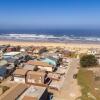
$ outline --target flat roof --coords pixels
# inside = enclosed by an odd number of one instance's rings
[[[27,85],[21,83],[19,84],[18,84],[12,87],[8,90],[2,95],[0,96],[0,100],[16,100],[17,97],[21,94],[27,89]]]
[[[1,67],[7,64],[7,61],[5,60],[0,60],[0,65]]]
[[[5,49],[7,47],[2,45],[0,46],[0,50],[3,49]]]
[[[37,98],[37,100],[39,100],[47,88],[46,87],[34,86],[33,85],[29,87],[17,100],[27,100],[23,98],[25,98],[25,96],[30,97]],[[28,100],[30,100],[29,98]],[[34,99],[33,98],[33,100],[34,100]]]
[[[48,77],[55,80],[59,80],[61,76],[60,74],[54,73],[48,73]]]
[[[37,100],[37,98],[36,97],[24,96],[22,100]]]
[[[53,66],[45,62],[39,61],[35,61],[31,60],[26,63],[28,64],[36,66],[40,66],[47,67],[51,67]]]
[[[16,69],[13,74],[16,75],[18,75],[25,76],[28,71],[27,69]]]
[[[14,56],[20,54],[22,52],[8,52],[3,54],[5,56]]]
[[[36,67],[37,66],[29,65],[25,64],[23,68],[24,69],[30,70],[34,70]]]
[[[45,76],[47,74],[45,72],[41,72],[33,71],[28,71],[27,75],[40,76]]]
[[[56,65],[56,61],[52,59],[47,58],[43,58],[45,59],[42,59],[42,61],[47,63],[51,65]]]

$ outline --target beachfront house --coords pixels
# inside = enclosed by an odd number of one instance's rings
[[[96,55],[96,54],[100,54],[100,50],[98,49],[90,48],[89,50],[88,48],[87,54]]]
[[[0,63],[0,80],[3,80],[4,79],[12,73],[14,69],[14,67],[8,64],[9,63],[5,60],[1,60]]]
[[[37,66],[36,66],[29,64],[25,63],[21,65],[23,66],[21,68],[29,70],[34,71],[38,70]]]
[[[34,86],[33,85],[31,86],[22,93],[16,100],[47,100],[48,94],[47,88],[46,87]]]
[[[17,57],[22,53],[18,52],[7,52],[9,53],[4,53],[3,55],[3,59],[5,59],[8,63],[9,64],[12,66],[17,67],[19,64],[19,58],[21,57]]]
[[[54,71],[55,67],[54,66],[42,61],[36,61],[38,60],[34,61],[36,60],[31,60],[27,62],[27,64],[35,66],[40,70],[45,71],[52,71],[50,72]]]
[[[52,79],[51,84],[50,82],[49,88],[57,90],[60,90],[62,87],[65,79],[65,75],[61,75],[57,73],[58,74],[54,73],[50,73],[49,72],[48,77]]]
[[[4,66],[7,66],[7,61],[3,60],[0,60],[0,80],[2,80],[6,77],[7,73],[7,68]]]
[[[53,66],[54,66],[55,69],[57,69],[57,68],[60,64],[60,60],[61,59],[57,58],[51,56],[49,56],[46,58],[41,59],[41,61],[49,64]]]
[[[8,53],[4,53],[3,56],[4,59],[9,58],[13,58],[18,56],[22,53],[20,52],[6,52]]]
[[[22,63],[24,63],[32,59],[30,56],[24,53],[24,55],[22,52],[21,54],[15,57],[15,60],[16,58],[19,62],[19,64]]]
[[[46,73],[44,72],[30,71],[28,71],[26,77],[26,83],[33,84],[44,84],[47,77]]]
[[[29,55],[32,55],[35,48],[31,47],[28,47],[27,50],[26,50]]]
[[[51,65],[56,66],[57,65],[56,61],[48,58],[41,59],[42,62],[45,62]]]
[[[21,83],[19,84],[15,84],[15,85],[11,87],[0,96],[0,100],[19,100],[17,98],[27,89],[28,89],[27,85]]]
[[[33,47],[29,47],[27,50],[27,53],[31,55],[36,54],[41,54],[46,51],[46,47],[39,46],[41,47],[31,46]]]
[[[2,45],[0,47],[0,59],[2,59],[3,53],[6,51],[7,47],[8,46]]]
[[[14,67],[17,67],[19,63],[17,59],[11,58],[7,58],[5,59],[8,63],[8,64]]]
[[[27,51],[28,47],[21,47],[20,50],[20,52],[25,53]]]
[[[14,62],[14,59],[16,61],[17,65],[21,63],[25,62],[31,59],[32,58],[28,55],[24,53],[24,54],[20,52],[7,52],[9,53],[4,53],[3,56],[4,59],[9,61],[10,62]]]
[[[20,51],[20,46],[9,46],[6,50],[6,52],[9,52]]]
[[[57,73],[48,73],[47,77],[48,75],[48,79],[49,78],[52,80],[59,81],[61,77],[61,75]]]
[[[48,92],[46,87],[33,86],[33,85],[29,87],[25,84],[19,83],[21,84],[16,84],[10,88],[0,96],[0,100],[47,100]]]
[[[25,69],[16,69],[12,76],[12,78],[15,82],[20,83],[34,84],[36,85],[39,84],[44,84],[47,77],[47,74],[44,72],[40,72],[32,71]]]
[[[6,51],[7,47],[6,45],[1,45],[0,48],[0,53],[4,53],[2,52]]]
[[[33,53],[37,54],[41,54],[46,51],[46,47],[40,46],[42,47],[33,47],[34,49]]]
[[[20,83],[26,83],[26,77],[28,70],[22,69],[16,69],[12,75],[12,78],[15,82]]]

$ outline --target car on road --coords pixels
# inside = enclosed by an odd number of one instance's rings
[[[77,78],[77,74],[74,74],[73,77],[75,80]]]

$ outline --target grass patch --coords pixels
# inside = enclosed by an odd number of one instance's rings
[[[100,100],[100,90],[97,91],[95,88],[97,88],[97,85],[94,79],[94,75],[92,71],[87,70],[84,68],[80,68],[80,69],[78,73],[78,78],[77,76],[78,83],[81,87],[82,96],[79,98],[82,100]]]

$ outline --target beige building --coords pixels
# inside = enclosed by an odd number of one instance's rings
[[[26,83],[26,77],[28,70],[22,69],[16,69],[14,73],[13,74],[13,80],[18,83]]]
[[[35,61],[31,60],[27,62],[27,64],[35,66],[37,66],[37,68],[44,71],[48,71],[52,72],[54,70],[54,66],[49,64],[45,62],[39,61]]]
[[[46,87],[32,86],[34,85],[28,86],[25,84],[19,83],[21,84],[17,84],[12,87],[5,92],[5,93],[0,96],[0,100],[47,100],[47,94],[48,96],[47,88]]]
[[[47,94],[48,96],[47,88],[45,87],[33,86],[34,85],[31,86],[23,92],[21,96],[20,96],[15,100],[47,100]]]
[[[22,94],[28,87],[24,84],[17,84],[15,85],[6,91],[5,93],[0,96],[0,100],[17,100],[17,98],[20,94],[21,96],[21,92]]]
[[[45,82],[46,77],[47,77],[46,73],[42,72],[29,71],[27,74],[26,78],[26,82],[30,84],[33,84],[31,83],[36,84],[44,84]]]

